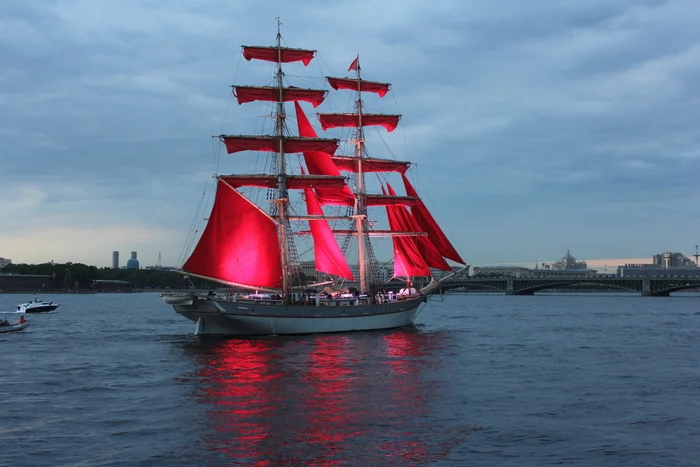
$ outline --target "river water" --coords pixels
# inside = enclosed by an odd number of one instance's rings
[[[191,335],[195,326],[161,303],[157,294],[46,295],[41,298],[62,303],[56,313],[27,316],[32,325],[21,333],[0,334],[0,466],[523,466],[562,465],[585,466],[692,466],[700,460],[700,295],[684,294],[667,298],[646,298],[625,294],[547,294],[524,297],[489,294],[456,294],[428,303],[413,328],[389,331],[242,340],[201,339]],[[0,294],[0,310],[11,310],[30,296]],[[0,314],[15,323],[19,314]]]

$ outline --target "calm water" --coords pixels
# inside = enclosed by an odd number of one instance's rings
[[[191,335],[195,326],[161,303],[157,294],[98,295],[48,295],[40,297],[62,303],[57,313],[29,316],[32,325],[22,333],[0,335],[0,403],[0,465],[15,466],[429,466],[521,466],[525,465],[662,466],[698,465],[700,437],[700,296],[649,298],[625,295],[548,295],[529,297],[490,295],[453,295],[427,305],[414,329],[308,337],[203,341]],[[29,296],[0,294],[0,310],[10,310]],[[15,322],[19,315],[0,314]]]

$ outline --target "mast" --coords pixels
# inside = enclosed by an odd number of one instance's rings
[[[356,103],[358,118],[358,124],[356,132],[356,142],[355,155],[358,164],[357,183],[358,192],[357,194],[356,225],[358,236],[358,262],[360,281],[360,293],[365,295],[368,291],[366,265],[365,242],[365,222],[367,214],[365,203],[364,174],[362,160],[364,152],[364,139],[362,123],[362,113],[361,72],[358,53],[356,61],[357,87],[357,99]]]
[[[282,268],[282,292],[285,297],[290,291],[288,264],[287,225],[287,218],[286,220],[288,196],[286,182],[286,172],[283,134],[285,113],[284,98],[282,62],[281,33],[281,20],[277,17],[277,35],[276,39],[277,55],[277,71],[276,75],[278,90],[278,101],[276,115],[276,135],[279,139],[278,162],[278,199],[276,200],[278,207],[280,256]]]

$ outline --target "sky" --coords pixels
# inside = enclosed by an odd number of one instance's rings
[[[8,0],[0,3],[0,257],[17,262],[73,261],[107,267],[113,250],[120,250],[123,263],[136,250],[142,265],[156,264],[160,251],[163,265],[179,266],[192,241],[187,239],[193,222],[207,217],[212,190],[212,173],[241,172],[259,162],[258,155],[226,155],[210,136],[222,133],[256,133],[269,124],[264,105],[237,105],[230,84],[270,84],[270,64],[242,60],[240,45],[273,45],[276,33],[276,17],[281,17],[285,46],[318,49],[318,57],[307,67],[295,63],[285,68],[289,82],[302,86],[324,86],[323,75],[347,76],[347,65],[359,54],[365,78],[392,83],[392,92],[383,99],[368,95],[370,110],[402,113],[401,127],[391,134],[367,133],[372,155],[412,161],[411,180],[455,246],[470,264],[532,264],[560,259],[569,247],[576,257],[596,266],[647,261],[657,252],[676,250],[692,256],[699,241],[700,94],[697,90],[700,74],[700,3],[694,0],[593,0],[506,2],[483,0],[325,2],[317,0],[287,2],[230,0]],[[305,111],[348,111],[350,93],[334,92],[318,110],[305,104]]]

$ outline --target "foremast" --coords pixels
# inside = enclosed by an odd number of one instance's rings
[[[278,90],[278,100],[276,108],[276,129],[275,134],[279,140],[279,147],[277,155],[278,181],[278,196],[275,201],[277,205],[277,211],[279,218],[279,238],[280,258],[282,270],[282,291],[285,296],[291,293],[290,280],[288,230],[290,226],[287,218],[288,204],[289,200],[287,186],[287,179],[284,146],[284,130],[285,118],[284,91],[282,61],[281,26],[281,22],[279,18],[277,20],[277,34],[276,38],[277,56],[277,67],[276,78]]]
[[[277,290],[285,300],[289,299],[294,286],[301,285],[301,277],[293,234],[289,221],[307,221],[312,227],[315,259],[319,270],[352,280],[352,274],[328,225],[328,218],[317,206],[316,191],[322,200],[354,201],[354,196],[332,160],[339,144],[337,139],[319,138],[310,127],[296,136],[288,136],[285,102],[293,102],[300,113],[299,101],[305,101],[317,106],[323,102],[328,91],[320,89],[305,89],[293,86],[285,87],[285,76],[282,63],[300,62],[307,66],[316,54],[316,50],[282,47],[281,24],[278,19],[277,37],[274,46],[241,46],[245,60],[259,60],[275,63],[273,86],[233,86],[233,93],[241,104],[256,101],[273,102],[274,129],[270,135],[218,135],[228,154],[244,151],[259,151],[272,153],[272,163],[268,174],[245,174],[217,175],[217,193],[208,222],[197,245],[183,267],[186,272],[239,287],[264,290]],[[252,202],[238,191],[242,187],[268,188],[269,213]],[[289,190],[304,190],[307,196],[307,216],[290,215]],[[302,153],[310,173],[300,175],[288,174],[287,153]]]

